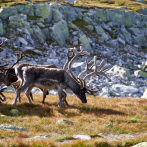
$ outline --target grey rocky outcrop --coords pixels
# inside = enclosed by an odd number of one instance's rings
[[[54,26],[49,28],[51,38],[55,41],[60,45],[62,46],[65,45],[67,38],[68,40],[69,35],[69,31],[67,26],[67,22],[65,20],[61,20],[61,21],[53,25]]]
[[[0,12],[0,18],[4,19],[5,20],[9,18],[9,16],[12,16],[17,14],[17,9],[14,7],[1,7]]]
[[[34,6],[34,14],[35,16],[43,18],[46,23],[50,23],[52,19],[52,9],[50,5],[48,4],[37,4],[35,5]]]
[[[0,20],[0,36],[4,35],[5,31],[1,18]]]

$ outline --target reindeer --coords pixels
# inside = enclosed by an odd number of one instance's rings
[[[23,57],[23,55],[21,54],[19,59],[19,54],[17,54],[17,61],[10,67],[5,67],[9,64],[1,65],[0,68],[0,81],[1,85],[3,83],[8,86],[12,85],[14,87],[15,91],[23,84],[22,69],[23,67],[30,66],[44,67],[47,68],[57,68],[57,66],[53,65],[54,64],[50,65],[36,65],[25,63],[20,64],[17,68],[18,72],[19,70],[19,75],[15,74],[15,69],[16,67],[13,68],[13,66],[19,62]],[[30,89],[29,93],[27,91],[26,95],[28,99],[28,101],[30,104],[32,99],[33,101],[33,97],[31,91],[32,90],[33,86],[30,91]],[[44,100],[46,96],[46,94],[49,94],[47,90],[39,88],[43,91],[44,95],[42,103],[44,104]],[[68,106],[68,104],[65,98],[64,97],[66,97],[66,94],[63,90],[62,94],[64,99],[65,99],[66,106],[67,104]],[[6,99],[3,94],[2,98],[5,100],[6,100]],[[21,98],[19,96],[19,102],[21,102]],[[1,91],[0,94],[2,95]],[[3,71],[7,70],[6,71],[6,72]]]
[[[90,68],[88,67],[92,62],[87,63],[87,59],[86,59],[87,69],[81,73],[78,77],[78,78],[75,77],[71,70],[71,65],[72,63],[75,59],[76,58],[81,55],[91,55],[87,52],[83,52],[85,51],[78,52],[75,48],[68,51],[73,53],[73,55],[72,57],[68,56],[68,60],[65,64],[63,69],[57,68],[46,68],[30,66],[24,67],[22,68],[23,72],[23,85],[19,88],[17,89],[13,104],[16,104],[18,96],[19,97],[20,97],[20,93],[27,88],[29,89],[30,88],[35,86],[43,89],[57,89],[58,91],[59,100],[60,100],[59,106],[62,107],[64,100],[64,98],[62,101],[62,94],[63,90],[67,91],[69,90],[73,92],[82,102],[83,103],[87,103],[87,101],[85,93],[91,94],[93,95],[97,93],[98,91],[93,90],[95,89],[90,89],[89,86],[86,85],[86,80],[88,77],[96,74],[97,76],[102,75],[108,78],[107,74],[104,73],[108,70],[110,69],[103,69],[107,66],[104,66],[99,72],[98,70],[102,65],[104,61],[101,62],[99,66],[96,66],[96,57],[94,57],[94,63]],[[87,72],[91,72],[90,74],[86,75],[82,80],[81,75]],[[68,63],[69,64],[68,67],[70,74],[65,70],[65,69]],[[95,69],[92,68],[95,67]],[[19,72],[18,69],[17,72]]]

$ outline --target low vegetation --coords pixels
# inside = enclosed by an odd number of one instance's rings
[[[79,2],[75,3],[72,3],[67,1],[61,0],[60,1],[56,0],[32,0],[34,1],[28,0],[0,0],[0,7],[8,6],[12,6],[18,4],[32,4],[44,2],[42,3],[48,3],[55,2],[60,4],[64,4],[68,3],[74,6],[90,8],[91,7],[97,7],[106,9],[107,8],[113,8],[122,7],[123,10],[123,7],[127,7],[129,9],[127,10],[137,11],[139,9],[143,9],[147,7],[147,4],[143,3],[137,2],[134,0],[76,0]],[[146,2],[147,2],[147,0],[143,0]]]
[[[11,105],[15,94],[13,93],[4,93],[8,100],[0,104],[0,114],[3,116],[0,116],[0,124],[7,124],[25,128],[26,128],[30,131],[14,131],[0,130],[0,146],[21,146],[25,147],[32,146],[58,146],[87,147],[91,146],[106,147],[128,147],[143,141],[147,141],[147,101],[146,99],[124,98],[115,98],[107,99],[100,97],[87,96],[88,103],[83,105],[78,98],[68,95],[67,100],[70,105],[68,108],[65,104],[62,109],[58,107],[59,99],[57,95],[48,95],[45,102],[45,106],[41,104],[42,96],[41,94],[34,94],[34,100],[33,104],[28,104],[27,99],[24,94],[21,95],[22,99],[22,103],[18,103],[16,106]],[[92,139],[89,141],[85,141],[77,139],[73,139],[73,135],[78,135],[78,134],[91,136]],[[57,123],[59,119],[63,119],[74,122],[74,125]],[[10,111],[13,109],[19,110],[19,114],[17,116],[13,116]],[[127,134],[134,136],[132,137],[124,137],[116,138],[116,136],[124,136]],[[46,138],[33,138],[36,136],[49,136]],[[103,136],[115,136],[110,139]]]

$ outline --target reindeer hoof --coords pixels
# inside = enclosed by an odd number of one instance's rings
[[[13,101],[12,105],[16,105],[15,101],[14,103]]]

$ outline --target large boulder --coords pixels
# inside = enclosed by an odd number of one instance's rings
[[[53,9],[53,14],[52,12],[53,17],[53,21],[56,22],[58,22],[62,20],[62,15],[58,9]]]
[[[142,142],[133,146],[131,147],[147,147],[147,142]]]
[[[91,53],[92,53],[91,47],[88,39],[86,36],[87,35],[81,34],[79,40],[81,44],[82,48],[84,48],[84,50],[86,50]]]
[[[109,18],[112,23],[112,26],[115,27],[121,27],[123,24],[125,16],[125,12],[123,10],[119,9],[109,9],[108,12]]]
[[[136,43],[140,46],[147,46],[147,41],[145,37],[144,32],[145,30],[137,28],[130,28],[127,30],[131,33],[133,40],[133,42]]]
[[[27,15],[22,14],[18,14],[14,16],[10,16],[9,19],[9,26],[11,26],[13,28],[30,28],[30,25],[28,21],[27,23]]]
[[[12,16],[17,14],[17,9],[14,7],[1,7],[0,10],[0,18],[4,19],[4,20],[8,19],[9,16]]]
[[[1,18],[0,20],[0,36],[4,35],[5,32],[3,24]]]
[[[43,34],[41,29],[37,26],[33,26],[32,28],[33,32],[33,34],[32,34],[34,39],[36,39],[40,41],[40,40],[43,41],[46,39],[45,35]]]
[[[143,26],[141,22],[143,22],[140,20],[142,20],[141,16],[138,14],[131,11],[127,11],[125,12],[125,16],[124,23],[125,27],[142,27]]]
[[[119,93],[129,94],[130,93],[138,93],[139,92],[138,88],[135,88],[131,86],[128,86],[120,84],[116,84],[112,85],[112,90],[114,90]]]
[[[110,36],[106,34],[102,27],[100,26],[95,26],[95,30],[99,37],[99,38],[102,42],[106,41],[110,39]]]
[[[79,16],[78,17],[78,13],[77,13],[75,8],[69,5],[66,5],[67,13],[68,13],[67,20],[68,21],[72,22],[72,21],[76,20]]]
[[[103,22],[109,21],[109,16],[108,12],[109,14],[108,10],[105,9],[95,8],[96,13],[94,14],[94,18],[96,22],[101,21],[105,21]]]
[[[33,5],[16,5],[15,7],[19,13],[22,13],[29,16],[34,16],[34,10]]]
[[[111,70],[112,72],[113,70],[113,73],[120,76],[121,78],[129,80],[127,79],[129,79],[131,75],[129,69],[127,69],[123,67],[121,67],[117,65],[116,65],[112,67]]]
[[[119,36],[122,40],[126,39],[124,40],[130,45],[132,45],[132,41],[133,42],[131,34],[127,31],[125,27],[123,27],[119,30],[121,31],[118,31]]]
[[[62,46],[65,45],[66,40],[69,38],[69,32],[66,21],[65,20],[61,20],[60,22],[54,24],[52,28],[51,26],[49,29],[51,38],[60,45]]]
[[[138,77],[147,77],[147,72],[146,72],[142,70],[136,70],[134,73],[135,76]]]
[[[34,5],[35,10],[34,8],[35,13],[34,11],[35,15],[35,16],[44,18],[44,19],[46,23],[50,23],[52,19],[52,9],[50,5],[48,4],[38,4]]]

